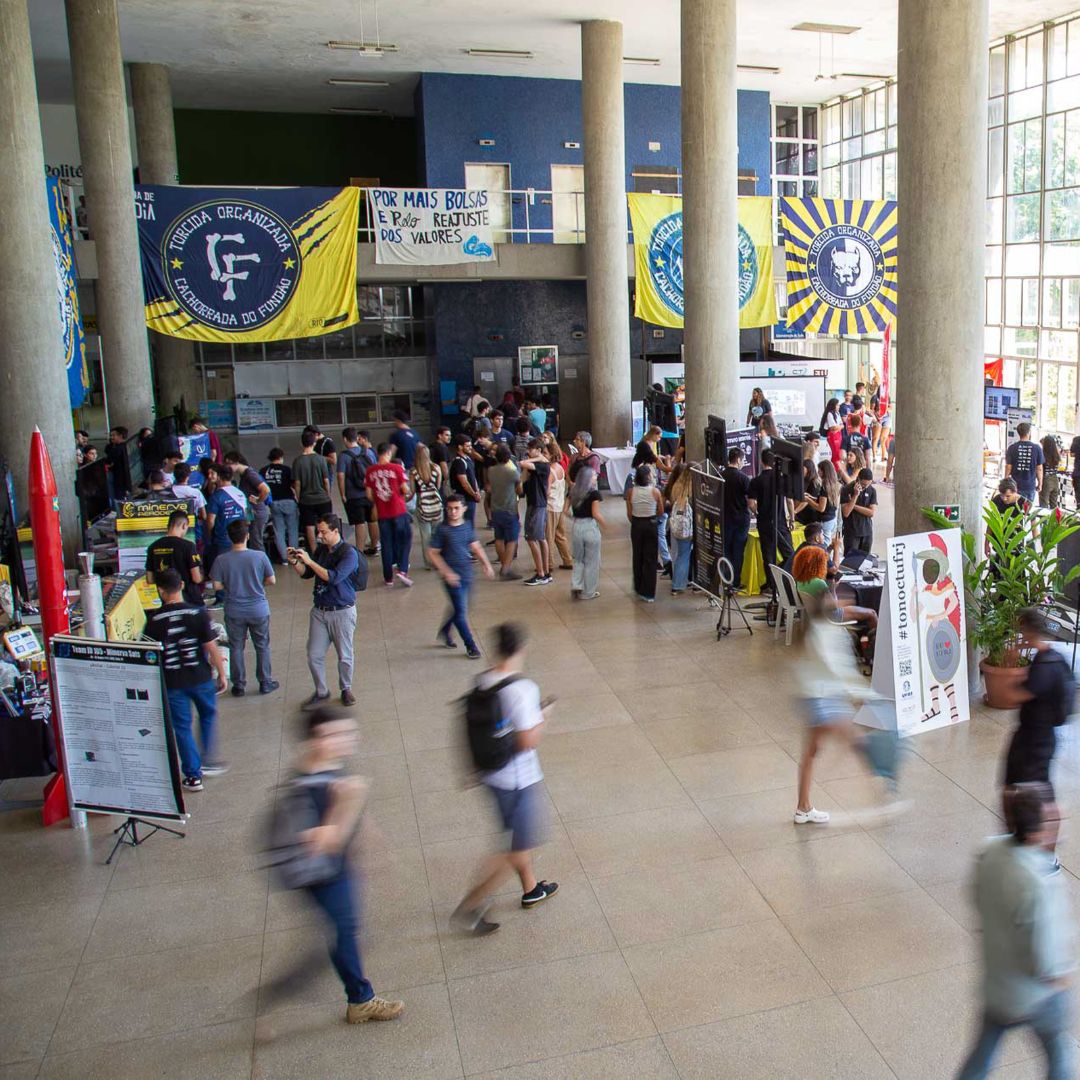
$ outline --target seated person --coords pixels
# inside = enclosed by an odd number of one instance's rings
[[[805,526],[803,542],[795,550],[792,557],[792,562],[799,552],[808,547],[818,548],[826,553],[827,561],[827,568],[826,579],[831,580],[839,574],[833,562],[830,549],[825,546],[823,536],[823,528],[821,522],[813,522]],[[783,568],[791,572],[791,563]]]
[[[804,544],[796,554],[792,563],[792,573],[800,592],[814,604],[820,604],[827,615],[839,621],[854,620],[866,629],[868,633],[876,630],[878,619],[877,614],[873,609],[860,607],[853,600],[839,597],[832,590],[826,580],[828,558],[824,548]]]

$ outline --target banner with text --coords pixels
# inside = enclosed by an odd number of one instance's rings
[[[904,737],[967,720],[969,715],[961,530],[954,529],[890,538],[887,543],[888,581],[893,674],[898,734]]]
[[[312,337],[339,330],[358,321],[356,267],[359,188],[223,189],[137,185],[135,193],[147,326],[160,333],[190,340],[234,343]]]
[[[484,190],[372,188],[368,194],[376,240],[376,264],[445,265],[496,260],[490,215],[490,193]]]
[[[694,521],[692,582],[698,589],[717,596],[722,595],[722,584],[719,579],[717,564],[724,555],[723,544],[723,526],[724,480],[719,477],[692,467],[691,474],[691,500]]]
[[[83,405],[90,391],[90,378],[76,284],[73,231],[64,188],[56,177],[47,175],[46,180],[52,248],[56,277],[56,294],[62,333],[62,345],[66,369],[71,409],[77,409]]]

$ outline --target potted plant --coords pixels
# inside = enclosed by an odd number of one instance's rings
[[[1061,602],[1065,586],[1080,575],[1080,565],[1063,574],[1057,546],[1080,528],[1080,521],[1059,511],[1031,516],[1011,507],[1003,511],[992,503],[984,507],[985,553],[979,558],[974,534],[963,531],[964,573],[972,645],[982,655],[979,666],[985,682],[985,703],[994,708],[1014,708],[1016,686],[1024,680],[1030,659],[1023,650],[1018,631],[1019,617],[1024,608]],[[958,527],[936,511],[924,508],[923,513],[938,529]]]

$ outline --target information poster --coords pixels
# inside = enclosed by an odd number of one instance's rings
[[[726,435],[728,451],[736,447],[743,451],[743,463],[741,471],[751,478],[757,475],[758,465],[756,430],[752,427],[744,428],[728,429]]]
[[[719,595],[721,588],[716,569],[718,561],[723,555],[723,479],[696,469],[692,469],[692,491],[691,495],[694,523],[694,548],[692,581],[697,588],[714,595]]]
[[[183,820],[185,816],[175,742],[166,708],[160,645],[98,641],[57,635],[50,642],[50,663],[61,723],[67,783],[73,805],[82,810],[120,815]]]
[[[558,382],[558,346],[554,345],[532,346],[518,347],[519,376],[521,385],[526,388],[531,384],[554,384]]]
[[[893,677],[898,733],[902,736],[916,734],[968,720],[969,710],[961,535],[958,528],[889,539],[887,561]]]
[[[273,399],[263,399],[244,397],[239,397],[235,399],[237,428],[239,432],[268,431],[274,430],[276,426],[276,413]]]
[[[1034,412],[1031,408],[1015,407],[1009,407],[1006,411],[1006,429],[1007,433],[1006,442],[1007,449],[1020,440],[1017,431],[1018,424],[1024,423],[1033,426]]]

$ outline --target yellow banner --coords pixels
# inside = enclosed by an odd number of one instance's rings
[[[684,323],[682,196],[635,194],[627,195],[634,236],[635,262],[635,315],[651,324],[681,329]],[[777,312],[773,285],[772,202],[770,197],[745,197],[738,200],[739,327],[748,328],[776,324]]]

